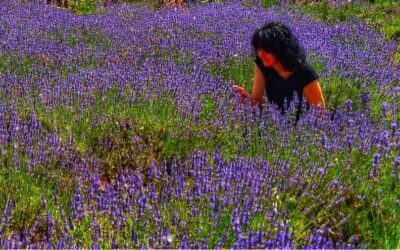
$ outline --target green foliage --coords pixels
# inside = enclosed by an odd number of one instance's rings
[[[164,159],[171,162],[173,158],[183,158],[188,156],[197,148],[204,150],[210,150],[216,145],[229,145],[230,137],[227,136],[228,132],[212,133],[219,129],[210,127],[206,121],[211,118],[214,107],[213,98],[205,96],[203,102],[203,107],[201,115],[203,122],[195,126],[190,119],[184,119],[166,93],[164,97],[150,99],[149,103],[139,102],[133,104],[121,97],[118,87],[114,85],[109,91],[101,95],[94,93],[96,100],[95,106],[82,111],[76,104],[66,107],[57,106],[53,109],[47,109],[43,107],[37,106],[40,122],[51,131],[56,131],[60,136],[64,144],[73,134],[74,138],[73,146],[81,155],[87,151],[95,153],[104,163],[100,173],[108,177],[114,177],[121,167],[145,171],[150,161],[160,162]],[[108,118],[98,125],[97,117],[99,113]],[[128,92],[133,90],[127,89]]]
[[[75,13],[79,15],[86,14],[94,14],[96,11],[98,1],[94,0],[80,0],[78,1],[73,1],[69,2],[69,5]]]
[[[20,77],[25,76],[27,76],[30,72],[34,64],[38,62],[39,58],[32,56],[22,57],[20,53],[10,54],[6,52],[3,52],[0,56],[0,74],[4,74],[8,71],[12,74],[14,74]]]
[[[0,185],[3,189],[0,195],[0,210],[4,211],[8,199],[13,199],[14,203],[13,216],[8,228],[11,231],[15,230],[21,232],[25,229],[31,228],[39,216],[45,216],[45,212],[48,211],[52,213],[56,221],[60,222],[59,210],[53,199],[55,193],[58,197],[58,204],[61,204],[68,216],[70,213],[70,193],[74,187],[69,177],[60,172],[57,168],[41,166],[36,166],[33,172],[27,170],[27,159],[21,153],[21,169],[18,171],[9,171],[14,168],[13,163],[11,150],[4,156],[0,158],[3,162],[3,166],[0,170]],[[41,227],[35,233],[38,237],[46,233],[45,228]],[[47,201],[45,207],[43,207],[42,200],[42,193]],[[59,186],[61,182],[64,186]],[[49,172],[49,170],[54,172]]]
[[[282,0],[261,0],[261,3],[264,8],[267,8],[279,5],[281,4]]]

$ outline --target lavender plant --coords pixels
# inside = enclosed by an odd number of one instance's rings
[[[385,40],[383,35],[354,19],[334,26],[314,20],[283,7],[266,9],[238,2],[193,5],[188,8],[164,8],[156,12],[142,5],[112,4],[102,13],[81,16],[41,3],[21,5],[17,0],[0,4],[0,186],[4,191],[0,195],[0,246],[4,248],[351,248],[395,248],[399,246],[399,177],[400,171],[399,97],[398,93],[399,67],[393,56],[398,51],[396,43]],[[329,112],[322,114],[309,109],[294,127],[295,102],[283,116],[272,104],[266,103],[263,110],[241,104],[231,87],[234,82],[242,82],[249,89],[254,65],[249,36],[256,28],[270,20],[278,20],[289,25],[306,49],[311,63],[321,76],[320,80]]]

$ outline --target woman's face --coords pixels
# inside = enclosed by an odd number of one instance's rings
[[[265,67],[269,67],[277,63],[277,60],[275,55],[271,53],[267,52],[260,48],[257,51],[258,56],[259,56],[263,63]]]

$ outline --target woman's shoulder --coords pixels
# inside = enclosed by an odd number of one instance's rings
[[[298,88],[302,89],[307,85],[318,79],[319,77],[318,75],[311,65],[307,62],[302,62],[304,63],[299,64],[296,69],[295,75],[292,79],[294,85],[295,84]]]
[[[298,67],[302,70],[305,71],[315,71],[311,64],[307,61],[302,62]]]
[[[298,75],[302,78],[304,78],[307,83],[313,81],[320,78],[318,74],[312,66],[306,61],[297,66],[300,74]]]

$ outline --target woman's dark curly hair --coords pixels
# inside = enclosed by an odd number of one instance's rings
[[[275,22],[271,22],[266,24],[261,28],[257,30],[253,35],[252,40],[252,44],[256,52],[261,48],[266,52],[273,53],[282,64],[285,69],[291,71],[295,70],[297,66],[305,62],[306,58],[306,54],[303,48],[301,47],[289,28],[285,25],[280,23]]]

